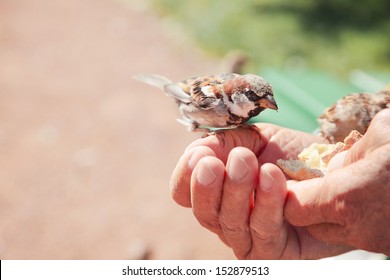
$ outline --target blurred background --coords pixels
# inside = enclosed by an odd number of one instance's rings
[[[388,1],[324,1],[306,0],[292,1],[244,0],[240,1],[108,0],[34,0],[0,0],[0,259],[231,259],[234,255],[215,236],[202,228],[193,217],[191,211],[175,204],[170,197],[168,186],[170,175],[178,159],[187,145],[200,136],[189,132],[174,119],[178,116],[175,103],[159,91],[131,79],[135,73],[159,73],[176,80],[199,74],[234,70],[238,71],[271,74],[293,71],[292,79],[308,69],[318,69],[336,81],[347,81],[359,69],[373,73],[387,73],[390,69],[390,22]],[[342,94],[359,87],[348,82],[342,83]],[[386,85],[380,78],[376,85]],[[309,131],[314,128],[308,126],[301,129]],[[312,88],[323,87],[316,83]]]

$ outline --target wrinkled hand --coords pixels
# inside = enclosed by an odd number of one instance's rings
[[[321,138],[308,134],[271,125],[259,125],[259,130],[243,128],[229,131],[197,140],[190,145],[180,159],[172,175],[170,187],[173,199],[179,204],[186,207],[192,207],[195,216],[202,226],[217,234],[223,241],[231,247],[238,258],[243,259],[287,259],[316,258],[334,255],[350,249],[344,246],[333,246],[312,237],[305,228],[293,227],[285,221],[283,214],[286,198],[288,193],[285,176],[278,167],[274,165],[277,159],[283,159],[295,156],[305,147],[314,142],[320,142]]]
[[[285,208],[285,215],[288,221],[296,226],[305,226],[312,236],[325,242],[347,244],[358,248],[390,255],[390,109],[382,111],[375,117],[363,138],[348,151],[340,155],[331,162],[334,170],[324,178],[299,182],[289,182],[290,193]]]

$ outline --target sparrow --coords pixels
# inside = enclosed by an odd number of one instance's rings
[[[357,130],[359,133],[364,134],[376,114],[383,109],[390,108],[390,90],[383,90],[373,94],[365,93],[355,93],[344,97],[326,109],[323,114],[319,116],[318,120],[320,127],[320,134],[332,143],[341,142],[347,137],[352,130]]]
[[[207,131],[230,128],[235,128],[243,125],[250,119],[266,109],[278,110],[274,97],[271,85],[263,78],[259,76],[251,74],[241,75],[233,73],[222,74],[194,77],[175,83],[162,76],[153,74],[140,74],[133,77],[150,85],[155,86],[165,91],[167,95],[174,99],[178,105],[181,117],[178,121],[188,127],[190,131]]]

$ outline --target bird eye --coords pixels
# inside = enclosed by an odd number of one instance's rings
[[[250,101],[256,101],[260,99],[260,98],[254,91],[250,90],[249,90],[245,92],[245,94]]]

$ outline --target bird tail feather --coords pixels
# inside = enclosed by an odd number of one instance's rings
[[[138,74],[133,76],[134,79],[141,81],[149,85],[154,86],[163,90],[165,86],[172,83],[169,79],[163,76],[155,74]]]

